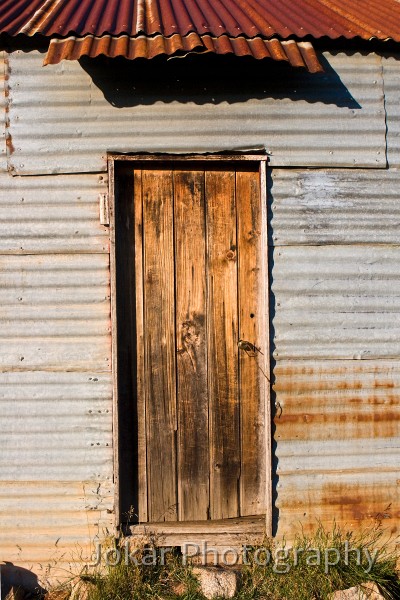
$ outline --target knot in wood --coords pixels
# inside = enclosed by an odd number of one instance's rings
[[[200,338],[198,330],[194,322],[188,321],[184,321],[182,325],[181,337],[183,346],[187,348],[187,347],[198,346],[200,345]]]
[[[236,260],[236,252],[232,250],[229,250],[226,254],[226,258],[229,260]]]

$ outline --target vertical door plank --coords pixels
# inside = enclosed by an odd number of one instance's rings
[[[237,257],[235,193],[235,175],[233,171],[215,171],[206,171],[207,228],[208,308],[209,313],[208,336],[209,359],[210,431],[210,515],[213,520],[238,516],[239,504],[240,448],[238,385],[238,350]]]
[[[147,522],[148,518],[147,495],[146,433],[146,414],[145,391],[144,385],[145,379],[144,331],[143,282],[143,234],[142,183],[142,171],[137,169],[134,173],[134,241],[135,271],[135,293],[136,303],[135,308],[136,328],[136,378],[137,400],[138,454],[137,458],[138,478],[138,514],[140,522]]]
[[[187,521],[196,520],[207,520],[209,512],[209,459],[206,324],[205,236],[204,179],[204,171],[175,171],[174,175],[176,294],[177,381],[178,427],[178,494],[179,520]]]
[[[149,521],[177,521],[176,447],[176,364],[174,286],[173,193],[173,176],[171,170],[155,170],[142,172],[143,209],[144,281],[145,365],[146,413],[147,431],[147,464]]]
[[[260,195],[260,174],[249,170],[236,173],[237,229],[238,233],[239,337],[261,349],[262,353],[239,350],[239,385],[241,416],[241,469],[240,492],[240,516],[265,514],[265,492],[266,480],[264,420],[265,414],[265,395],[262,391],[267,381],[262,372],[269,378],[269,373],[265,372],[264,361],[268,349],[263,342],[267,329],[260,297],[265,284],[262,278],[262,232],[263,228]]]

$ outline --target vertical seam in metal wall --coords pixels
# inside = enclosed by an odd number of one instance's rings
[[[382,81],[383,102],[383,106],[385,123],[385,148],[386,166],[387,170],[390,166],[389,164],[388,147],[388,119],[386,103],[385,84],[385,76],[382,58],[380,55],[380,66]]]

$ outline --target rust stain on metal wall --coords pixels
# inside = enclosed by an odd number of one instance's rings
[[[398,535],[400,513],[396,498],[399,492],[399,488],[395,474],[386,472],[380,473],[373,471],[369,473],[340,473],[327,479],[324,475],[313,475],[301,478],[295,475],[286,477],[283,483],[278,483],[280,492],[279,497],[279,511],[283,517],[280,523],[280,535],[293,535],[294,530],[299,530],[300,523],[304,533],[309,533],[315,530],[317,516],[326,527],[331,529],[334,522],[348,530],[375,525],[381,523],[388,534]]]
[[[10,99],[10,89],[9,85],[10,71],[10,67],[8,55],[4,52],[4,59],[3,61],[4,67],[3,71],[4,75],[3,84],[4,82],[4,114],[5,136],[5,152],[7,156],[11,156],[14,153],[15,149],[12,138],[12,135],[9,127],[10,123],[9,121]],[[12,169],[9,170],[12,172]]]
[[[0,118],[1,126],[1,132],[0,137],[4,139],[0,153],[0,173],[7,171],[7,137],[6,132],[8,113],[8,58],[5,52],[0,52],[0,85],[1,89],[0,94],[0,106],[1,114]]]
[[[316,528],[318,518],[329,529],[335,522],[350,531],[382,521],[392,533],[397,533],[399,520],[400,408],[400,370],[396,328],[400,307],[397,285],[399,233],[396,225],[398,174],[395,170],[384,171],[334,170],[293,171],[273,170],[271,191],[272,227],[270,242],[273,261],[271,274],[274,314],[273,318],[275,355],[274,380],[274,396],[276,411],[274,422],[275,458],[275,509],[277,534],[290,536],[301,528],[306,534]]]
[[[279,517],[277,528],[278,535],[291,535],[301,527],[306,532],[311,532],[317,526],[317,519],[330,529],[334,522],[349,529],[370,525],[383,513],[386,525],[394,532],[398,529],[399,507],[397,500],[399,489],[399,452],[398,433],[400,429],[400,368],[397,360],[354,361],[350,360],[320,360],[312,361],[298,360],[294,361],[278,361],[274,369],[274,389],[276,408],[274,423],[275,457],[276,513]]]
[[[309,363],[289,364],[277,368],[275,392],[279,398],[280,411],[275,421],[277,429],[276,440],[320,440],[348,438],[389,438],[397,435],[400,428],[400,394],[398,373],[393,373],[393,367],[379,364],[365,365],[356,361],[354,365],[333,361],[333,364],[311,366]]]

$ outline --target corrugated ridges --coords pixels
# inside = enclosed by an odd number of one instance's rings
[[[400,372],[398,360],[378,360],[359,361],[337,360],[290,361],[278,360],[274,369],[274,390],[278,407],[275,419],[276,463],[276,505],[282,518],[279,522],[278,534],[291,536],[300,526],[306,531],[311,531],[318,518],[329,530],[334,520],[339,525],[355,529],[367,525],[392,502],[391,509],[385,513],[386,526],[393,532],[398,528],[399,509],[393,501],[398,489]]]
[[[291,80],[287,70],[275,69],[265,73],[255,62],[219,74],[219,67],[210,67],[200,80],[195,72],[189,74],[184,60],[169,61],[161,78],[147,77],[147,65],[132,61],[130,71],[125,64],[119,73],[116,65],[100,65],[93,61],[91,73],[98,85],[90,85],[91,78],[76,61],[67,61],[51,69],[42,69],[43,55],[37,52],[26,53],[18,51],[10,54],[10,67],[12,71],[8,132],[12,135],[14,151],[9,153],[9,167],[17,174],[52,174],[62,172],[93,172],[106,170],[106,152],[147,152],[192,153],[263,147],[272,152],[269,163],[274,166],[297,166],[386,167],[385,144],[385,121],[382,84],[382,66],[380,57],[373,54],[367,56],[324,53],[323,58],[330,67],[316,86],[305,69],[295,69]],[[238,90],[236,78],[239,74],[242,84]],[[183,92],[187,80],[190,92]]]
[[[99,194],[107,192],[107,178],[102,175],[89,175],[12,178],[7,174],[0,174],[0,208],[2,217],[0,221],[0,252],[5,254],[60,253],[107,253],[109,249],[108,228],[99,224]]]
[[[109,276],[109,260],[107,254],[59,254],[35,255],[0,255],[0,300],[2,308],[0,319],[2,342],[0,349],[0,370],[51,370],[58,371],[79,370],[110,371]]]
[[[2,529],[0,552],[2,559],[7,560],[7,566],[2,565],[2,576],[6,579],[12,578],[13,570],[18,571],[18,567],[32,568],[35,563],[35,571],[42,579],[64,577],[71,572],[71,562],[83,566],[89,562],[93,548],[93,540],[97,534],[104,535],[113,528],[113,485],[111,480],[101,479],[94,481],[74,479],[62,479],[60,476],[59,481],[45,481],[46,467],[38,472],[36,480],[26,479],[0,482],[0,518]],[[68,458],[68,452],[63,455]]]
[[[400,104],[399,100],[400,80],[400,54],[392,57],[382,58],[383,70],[385,81],[385,104],[387,116],[387,125],[388,129],[387,136],[387,152],[389,167],[400,168]]]
[[[289,62],[293,67],[303,67],[312,72],[319,72],[323,70],[311,44],[307,42],[298,42],[291,40],[281,42],[277,39],[265,40],[259,37],[248,39],[242,36],[234,38],[224,35],[216,38],[208,35],[200,36],[193,32],[184,37],[178,34],[166,38],[161,35],[157,35],[153,37],[141,36],[134,38],[125,35],[119,37],[107,36],[97,37],[89,35],[82,38],[70,37],[63,39],[53,38],[43,64],[57,64],[63,60],[77,60],[83,56],[96,57],[100,55],[111,57],[123,56],[129,59],[144,58],[150,59],[162,54],[170,56],[192,52],[213,52],[219,54],[235,54],[239,56],[251,56],[257,59],[270,58]]]
[[[270,243],[275,246],[325,244],[343,245],[348,244],[393,244],[400,245],[400,171],[394,170],[381,171],[379,178],[374,170],[343,169],[339,170],[298,170],[274,169],[272,176],[273,183],[270,194],[271,212]]]
[[[400,246],[380,246],[372,245],[349,245],[279,246],[273,253],[274,269],[271,289],[278,310],[273,318],[275,333],[275,344],[274,357],[278,360],[322,359],[363,359],[392,358],[400,356],[400,275],[398,267],[400,256]]]
[[[320,442],[320,448],[335,452],[328,440],[345,440],[349,447],[344,446],[343,442],[336,444],[342,454],[351,457],[351,444],[353,439],[356,447],[360,440],[379,438],[383,445],[388,438],[398,437],[400,429],[400,367],[397,360],[353,361],[340,360],[292,361],[278,361],[274,369],[275,382],[274,388],[280,407],[276,417],[276,438],[279,443],[278,453],[287,459],[282,466],[283,470],[293,470],[293,464],[296,460],[295,449],[291,450],[291,445],[295,444],[303,450],[307,450],[304,444],[310,442],[309,448],[310,452]],[[352,459],[342,463],[340,469],[351,469],[356,468],[354,451]],[[337,465],[326,463],[322,470],[338,470]]]
[[[21,371],[0,373],[2,395],[0,402],[2,417],[0,425],[1,443],[0,461],[1,487],[6,486],[11,496],[20,487],[17,481],[36,481],[48,486],[51,481],[81,481],[81,497],[87,491],[87,496],[92,496],[96,485],[89,483],[106,481],[110,486],[112,482],[112,408],[111,403],[112,387],[111,374],[97,372],[103,366],[99,364],[97,370],[82,372]],[[93,510],[92,503],[81,499],[79,493],[74,501],[78,510]],[[72,317],[65,309],[59,311],[58,319],[67,329]],[[14,328],[17,341],[21,338],[17,317],[9,324]],[[4,515],[1,510],[5,500],[0,492],[0,519],[2,524],[4,541]],[[24,326],[23,315],[18,314],[20,325]],[[21,343],[27,347],[31,344],[28,339]],[[31,322],[25,321],[25,328],[29,330]],[[65,483],[65,494],[71,493]],[[27,311],[33,313],[32,306]],[[59,510],[65,510],[60,504]],[[31,527],[36,526],[32,520]]]
[[[196,31],[199,35],[208,34],[218,37],[225,34],[234,37],[241,35],[251,38],[259,35],[270,38],[276,35],[283,39],[293,36],[300,38],[310,35],[316,38],[327,36],[333,39],[340,37],[369,39],[375,37],[382,40],[390,38],[400,42],[400,3],[394,0],[285,0],[216,0],[212,3],[206,0],[94,0],[5,0],[0,12],[0,31],[15,35],[22,32],[28,35],[39,33],[49,36],[88,35],[100,36],[106,34],[117,35],[126,34],[130,36],[161,34],[168,37],[178,33],[183,36]]]

